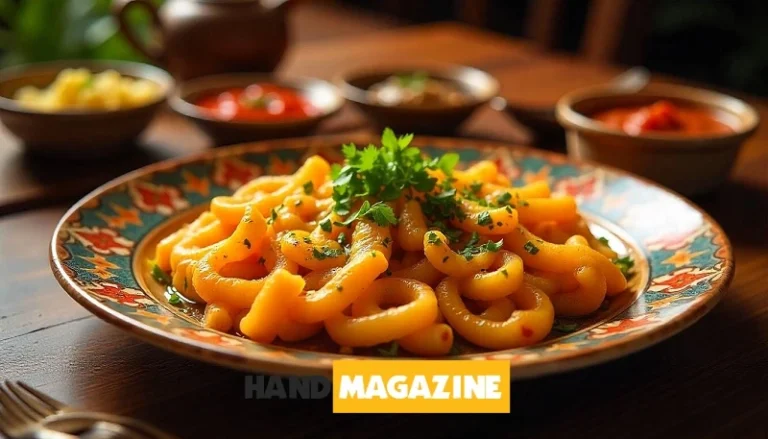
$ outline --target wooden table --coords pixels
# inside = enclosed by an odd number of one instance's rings
[[[111,411],[144,419],[183,437],[220,438],[243,437],[424,437],[421,431],[430,432],[427,437],[487,437],[500,434],[512,437],[723,437],[768,438],[768,214],[768,132],[763,128],[747,145],[732,178],[719,192],[695,200],[722,224],[733,242],[737,264],[736,276],[726,297],[712,312],[688,330],[652,348],[620,360],[576,372],[512,384],[512,414],[505,416],[331,416],[331,401],[269,401],[244,399],[245,374],[184,359],[136,340],[90,315],[63,292],[48,270],[47,246],[54,226],[69,201],[109,177],[139,163],[199,151],[211,145],[206,137],[184,122],[167,115],[158,120],[145,138],[142,155],[122,165],[82,165],[77,174],[61,169],[61,164],[34,161],[23,156],[5,134],[0,144],[0,223],[0,378],[21,379],[62,400],[91,409]],[[423,58],[476,65],[499,77],[506,98],[522,101],[552,100],[569,88],[606,80],[621,69],[536,52],[523,43],[451,23],[383,31],[383,22],[323,9],[323,15],[300,12],[296,21],[326,20],[336,26],[338,37],[325,32],[320,40],[299,39],[281,69],[289,73],[329,77],[344,67],[363,65],[374,60]],[[501,114],[485,108],[461,131],[462,135],[524,142],[525,134]],[[341,116],[324,127],[323,132],[365,129],[365,120],[349,108]]]

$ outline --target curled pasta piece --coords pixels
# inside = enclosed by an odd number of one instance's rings
[[[487,307],[480,315],[483,319],[499,322],[503,322],[510,318],[515,309],[515,305],[512,300],[505,298],[501,298],[489,302]]]
[[[440,310],[448,323],[464,338],[479,346],[490,349],[508,349],[531,345],[544,339],[551,330],[554,320],[554,310],[552,304],[547,295],[530,285],[524,284],[522,288],[510,296],[516,308],[507,320],[500,322],[486,319],[470,312],[462,300],[459,292],[457,279],[449,277],[439,284],[436,291]]]
[[[577,206],[574,198],[569,196],[563,196],[554,198],[531,199],[516,203],[516,208],[519,215],[519,222],[525,224],[531,224],[546,221],[568,222],[573,221],[577,218],[578,214]]]
[[[460,255],[448,246],[448,240],[442,232],[438,231],[429,231],[424,237],[425,256],[434,268],[447,275],[458,277],[464,277],[472,275],[491,266],[495,258],[494,253],[484,252],[474,256],[471,260],[467,260],[464,256]]]
[[[405,350],[415,355],[426,356],[439,356],[446,355],[450,352],[453,345],[454,338],[453,329],[448,325],[444,323],[434,323],[413,333],[398,339],[398,344]]]
[[[172,276],[172,286],[185,297],[198,303],[203,303],[204,301],[195,290],[192,280],[193,275],[199,261],[191,259],[185,259],[178,264]]]
[[[246,200],[250,200],[259,192],[263,192],[267,193],[277,191],[290,183],[292,176],[286,175],[265,175],[252,180],[239,188],[234,192],[233,197],[239,199]]]
[[[204,327],[223,332],[227,332],[232,329],[234,322],[232,313],[224,307],[213,303],[206,306],[203,318]]]
[[[181,260],[192,259],[198,260],[212,249],[218,243],[230,236],[232,232],[230,228],[217,221],[202,227],[196,232],[185,237],[173,248],[170,258],[170,265],[174,271]]]
[[[398,242],[401,248],[407,251],[419,251],[423,250],[423,238],[427,230],[426,220],[418,200],[412,199],[404,201],[398,222],[397,233]]]
[[[462,199],[461,204],[465,216],[462,220],[456,219],[450,221],[454,226],[468,232],[475,232],[485,235],[503,235],[512,232],[518,224],[518,212],[509,206],[493,208],[484,207],[473,201]]]
[[[345,252],[337,241],[325,239],[321,241],[316,237],[311,236],[309,232],[299,230],[295,230],[283,235],[280,240],[280,248],[285,257],[297,264],[312,270],[325,270],[336,267],[342,266],[346,261],[346,256]]]
[[[304,280],[299,276],[282,269],[277,269],[269,275],[261,291],[254,300],[249,311],[240,322],[240,331],[254,341],[265,343],[271,343],[279,333],[282,323],[286,320],[288,309],[295,300],[304,289]]]
[[[325,326],[331,338],[341,346],[356,347],[372,346],[399,339],[429,326],[436,320],[438,312],[434,291],[427,285],[414,280],[394,278],[387,278],[374,281],[363,296],[352,304],[352,317],[341,313],[325,321]],[[383,307],[392,304],[397,305],[383,310]]]
[[[308,324],[301,323],[290,320],[284,320],[280,325],[278,329],[277,336],[280,340],[287,342],[298,342],[312,337],[319,333],[324,327],[323,322],[320,322]]]
[[[330,170],[330,166],[327,161],[318,156],[312,156],[293,174],[286,184],[274,191],[267,193],[259,193],[251,199],[246,200],[232,196],[219,196],[211,200],[210,211],[224,223],[235,224],[243,215],[247,206],[251,205],[264,217],[270,216],[271,212],[284,202],[285,198],[292,194],[311,181],[313,187],[318,187],[323,184]]]
[[[498,180],[499,172],[496,164],[489,160],[483,160],[475,163],[465,170],[455,170],[453,173],[453,178],[457,180],[453,184],[459,192],[473,184],[480,183],[492,183]]]
[[[190,226],[186,225],[164,238],[157,244],[155,252],[155,261],[159,268],[165,271],[171,270],[171,254],[175,246],[183,239],[187,236]]]
[[[597,310],[604,301],[606,294],[606,282],[605,278],[595,267],[589,266],[585,266],[578,268],[573,275],[578,283],[577,289],[567,290],[561,289],[556,293],[549,296],[558,315],[570,317],[574,317],[587,315]]]
[[[365,289],[382,273],[388,268],[388,254],[382,253],[389,250],[382,245],[382,236],[389,236],[389,229],[374,225],[366,221],[358,221],[352,236],[352,243],[349,260],[346,265],[339,269],[329,281],[319,289],[308,291],[296,301],[291,311],[291,318],[302,323],[313,323],[321,321],[340,313],[360,296]]]
[[[625,290],[627,285],[626,279],[618,268],[613,263],[600,253],[587,246],[579,245],[562,245],[550,243],[540,239],[528,231],[525,227],[519,226],[517,230],[504,237],[504,247],[520,256],[526,266],[553,272],[574,274],[580,268],[586,266],[593,266],[605,277],[608,295],[615,295]]]
[[[273,269],[284,269],[290,272],[297,272],[297,267],[293,262],[289,261],[279,252],[279,248],[273,249],[274,255],[264,251],[262,247],[271,246],[270,240],[262,240],[266,234],[266,224],[264,218],[257,212],[253,211],[249,208],[235,232],[223,242],[217,245],[199,261],[192,277],[192,283],[199,296],[207,303],[218,303],[241,309],[250,307],[253,301],[265,283],[265,278],[249,280],[221,276],[221,271],[226,264],[256,256],[263,257],[267,268],[273,264]],[[269,259],[275,259],[273,263]]]
[[[445,276],[445,274],[434,267],[427,258],[423,257],[416,262],[411,264],[403,263],[403,266],[399,269],[392,272],[392,277],[412,279],[422,282],[433,287],[437,285]]]
[[[474,274],[474,276],[461,279],[459,287],[464,297],[476,300],[482,300],[489,301],[502,298],[512,293],[521,287],[523,279],[523,262],[521,258],[512,252],[502,250],[495,255],[495,259],[493,264],[490,268],[497,267],[492,271],[484,271]]]

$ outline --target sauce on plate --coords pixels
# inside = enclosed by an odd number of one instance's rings
[[[246,87],[232,88],[219,93],[201,97],[195,104],[203,108],[210,114],[220,119],[238,121],[261,121],[268,122],[303,119],[316,115],[319,111],[305,98],[299,94],[296,90],[271,84],[253,84]]]
[[[712,111],[704,108],[681,106],[676,105],[668,101],[661,100],[647,106],[621,107],[602,111],[590,117],[612,127],[619,129],[631,135],[640,135],[646,133],[661,133],[680,134],[692,136],[720,135],[734,132],[733,128],[719,120]]]

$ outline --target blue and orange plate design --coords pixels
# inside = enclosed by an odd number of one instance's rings
[[[244,338],[203,328],[198,311],[169,304],[162,290],[149,276],[146,263],[157,240],[207,207],[212,197],[233,193],[236,188],[259,175],[292,173],[308,156],[319,154],[331,161],[340,161],[339,145],[351,142],[363,145],[376,140],[364,137],[334,136],[265,141],[212,150],[201,155],[158,163],[138,170],[101,186],[73,206],[58,224],[51,245],[51,267],[66,292],[92,313],[148,342],[182,355],[250,372],[309,375],[331,375],[332,361],[349,357],[321,338],[296,345],[263,345]],[[637,261],[629,289],[605,304],[594,316],[582,319],[558,319],[549,337],[535,346],[504,351],[481,351],[459,341],[453,359],[501,359],[509,361],[513,380],[556,373],[616,359],[657,343],[694,323],[714,306],[725,292],[734,272],[732,249],[724,232],[712,218],[684,198],[650,182],[601,165],[570,162],[563,156],[483,140],[416,137],[412,143],[433,156],[450,150],[459,153],[463,167],[479,160],[493,160],[518,185],[546,179],[555,192],[573,195],[596,236],[605,236],[613,248]]]

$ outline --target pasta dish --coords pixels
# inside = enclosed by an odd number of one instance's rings
[[[416,356],[442,356],[450,353],[456,336],[485,349],[498,350],[528,346],[542,340],[551,332],[555,316],[582,317],[595,312],[607,297],[624,292],[632,260],[613,251],[604,238],[594,237],[578,210],[574,197],[553,195],[546,181],[514,188],[492,161],[479,161],[464,169],[458,169],[459,156],[452,152],[431,159],[410,144],[413,135],[398,136],[386,128],[379,146],[343,145],[344,163],[332,165],[319,156],[309,157],[293,175],[259,176],[229,195],[213,197],[208,210],[158,242],[152,267],[153,276],[171,285],[170,304],[190,301],[205,304],[204,325],[215,330],[236,333],[260,343],[299,342],[324,332],[345,352],[391,343]]]

